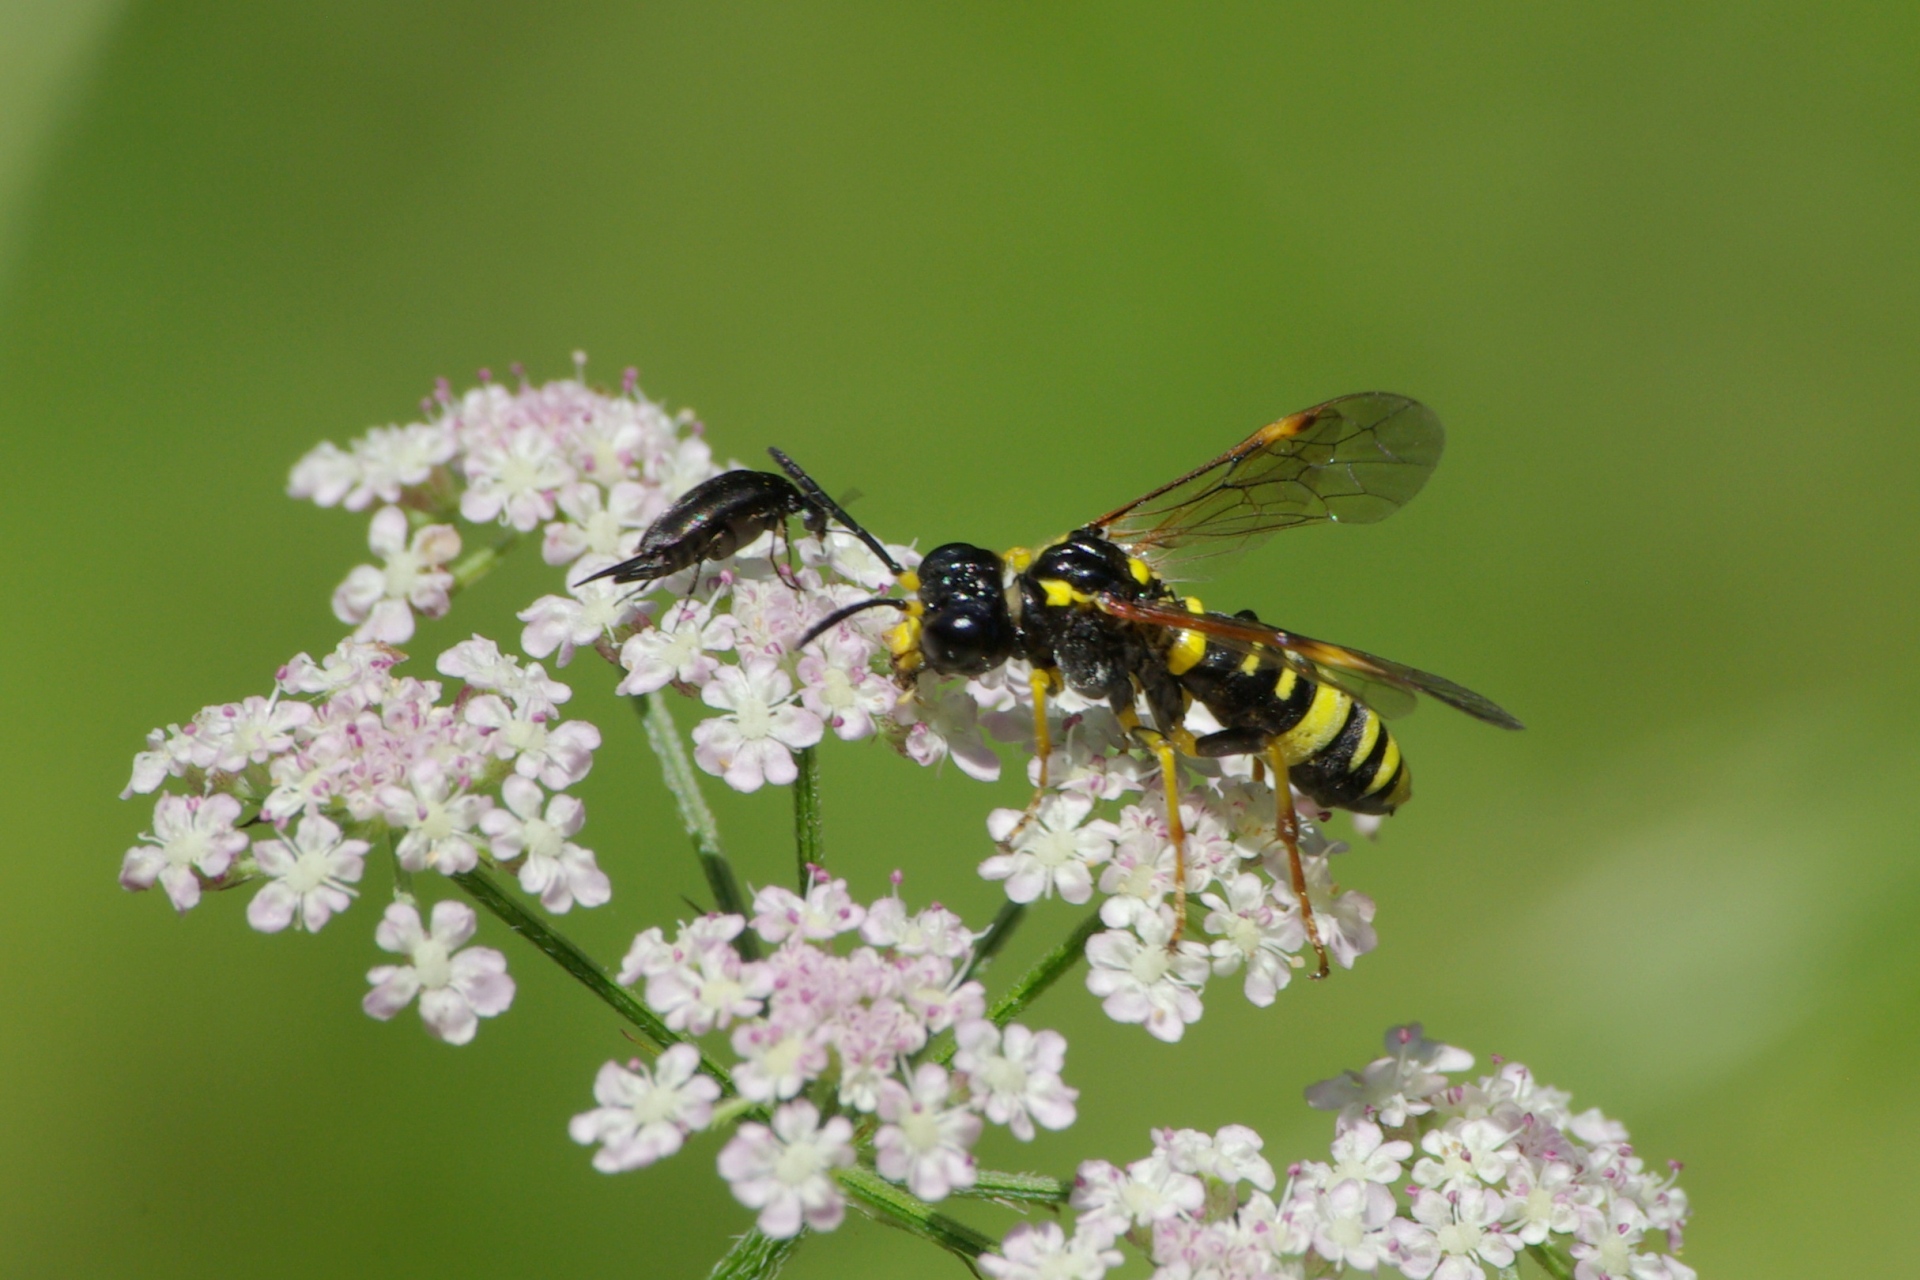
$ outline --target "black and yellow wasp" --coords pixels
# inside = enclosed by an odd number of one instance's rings
[[[1293,886],[1323,975],[1328,965],[1307,899],[1290,784],[1323,808],[1389,814],[1412,795],[1409,767],[1384,721],[1424,693],[1489,723],[1516,730],[1520,723],[1486,698],[1436,675],[1263,623],[1252,613],[1216,613],[1170,586],[1194,561],[1235,554],[1278,530],[1325,522],[1366,523],[1384,519],[1416,495],[1439,460],[1445,435],[1437,415],[1416,400],[1385,393],[1361,393],[1332,400],[1273,422],[1214,459],[1036,550],[1014,549],[1003,555],[971,544],[947,543],[928,552],[916,571],[904,571],[784,454],[771,451],[793,482],[769,473],[729,472],[690,492],[644,536],[638,555],[605,573],[621,581],[642,581],[724,554],[799,513],[816,534],[830,517],[863,539],[896,574],[903,596],[881,596],[836,610],[808,633],[803,645],[860,610],[888,606],[906,615],[886,634],[896,676],[907,685],[921,673],[976,677],[1016,658],[1030,663],[1041,793],[1051,749],[1046,703],[1062,687],[1106,703],[1159,762],[1175,859],[1176,929],[1185,922],[1186,872],[1176,773],[1177,758],[1250,755],[1275,783],[1277,837],[1287,850]],[[1188,708],[1197,701],[1222,727],[1196,739],[1185,727]]]

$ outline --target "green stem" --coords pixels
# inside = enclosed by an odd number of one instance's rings
[[[996,1025],[1004,1027],[1084,957],[1087,941],[1103,926],[1097,910],[1082,920],[1064,940],[1038,961],[1024,974],[989,1009],[988,1016]]]
[[[518,534],[510,533],[491,545],[474,549],[451,565],[448,571],[453,577],[455,590],[463,590],[468,588],[495,568],[504,556],[518,540]]]
[[[875,1219],[925,1239],[969,1261],[998,1247],[995,1240],[934,1210],[931,1206],[864,1166],[853,1166],[836,1171],[835,1177],[852,1201]]]
[[[798,771],[793,787],[798,889],[804,897],[812,885],[812,867],[823,867],[820,784],[817,748],[809,747],[799,751],[796,756]]]
[[[1542,1269],[1557,1280],[1572,1280],[1575,1270],[1570,1260],[1558,1249],[1545,1244],[1527,1246],[1527,1252]]]
[[[716,820],[703,795],[665,698],[657,691],[636,700],[650,744],[660,762],[665,784],[676,799],[684,828],[692,842],[718,911],[750,918],[746,900],[720,842]],[[734,944],[745,960],[758,958],[758,941],[750,931],[743,931]]]
[[[1024,919],[1028,905],[1009,901],[1003,904],[976,946],[972,957],[961,978],[962,982],[972,979],[985,971]]]
[[[394,892],[396,900],[412,903],[416,901],[413,889],[413,874],[401,863],[398,853],[398,834],[389,830],[387,834],[387,842],[391,861],[394,880]]]
[[[475,900],[554,961],[640,1031],[658,1050],[686,1040],[671,1029],[645,1004],[611,978],[604,969],[575,944],[509,895],[482,869],[452,875],[453,879]],[[703,1053],[701,1066],[730,1095],[735,1091],[728,1071]]]
[[[734,1242],[734,1246],[715,1264],[708,1280],[770,1280],[778,1274],[805,1237],[805,1233],[782,1240],[772,1239],[753,1228]]]
[[[1080,922],[1066,938],[1031,967],[1000,997],[989,1007],[988,1016],[997,1026],[1004,1027],[1084,957],[1086,943],[1103,925],[1097,910]],[[957,1043],[948,1039],[930,1057],[942,1066],[949,1065],[957,1050]]]
[[[1058,1204],[1066,1202],[1072,1191],[1072,1184],[1041,1175],[990,1170],[978,1170],[973,1186],[953,1191],[954,1196],[988,1200],[1004,1204]]]

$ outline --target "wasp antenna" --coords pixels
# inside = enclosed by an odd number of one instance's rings
[[[896,577],[903,572],[902,568],[891,556],[880,541],[859,524],[836,502],[796,463],[780,449],[770,446],[768,452],[796,483],[805,497],[866,544]]]
[[[904,611],[908,606],[906,601],[891,597],[878,597],[849,605],[836,610],[811,628],[794,646],[795,650],[803,648],[824,633],[853,615],[872,608],[889,607]]]

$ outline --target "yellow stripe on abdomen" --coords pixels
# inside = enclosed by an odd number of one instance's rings
[[[1184,630],[1179,631],[1167,654],[1167,664],[1169,672],[1176,677],[1184,674],[1200,662],[1207,650],[1208,642],[1205,636],[1198,631]]]
[[[1372,795],[1390,782],[1400,765],[1402,757],[1396,740],[1389,733],[1382,757],[1366,790],[1362,795]]]
[[[1321,683],[1316,686],[1312,702],[1300,721],[1276,739],[1289,767],[1313,758],[1333,740],[1344,726],[1349,708],[1353,705],[1352,698],[1327,683]]]
[[[1374,749],[1382,730],[1379,716],[1364,705],[1358,705],[1353,714],[1365,717],[1361,732],[1362,736],[1352,751],[1347,767],[1349,772],[1357,771],[1365,762]]]

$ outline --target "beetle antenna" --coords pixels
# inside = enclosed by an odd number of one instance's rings
[[[803,648],[824,633],[850,617],[865,610],[878,607],[889,607],[904,611],[909,607],[906,601],[891,597],[877,597],[849,605],[836,610],[811,628],[794,646],[794,651]]]
[[[903,572],[902,568],[891,556],[880,541],[859,524],[836,502],[796,463],[779,448],[769,447],[768,452],[793,480],[808,500],[830,516],[867,545],[896,577]]]

